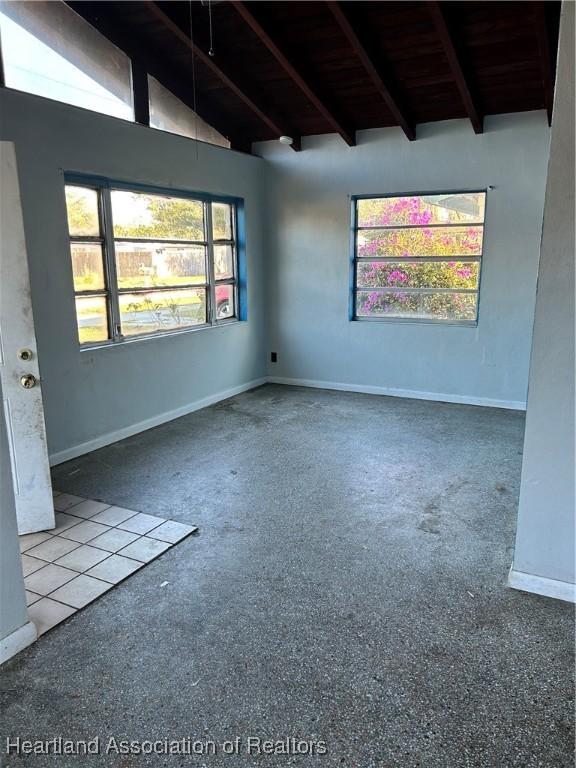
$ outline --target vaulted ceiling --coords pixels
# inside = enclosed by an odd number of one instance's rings
[[[75,10],[132,58],[135,73],[150,73],[230,140],[234,148],[249,150],[252,142],[288,135],[294,138],[293,148],[299,150],[302,135],[337,133],[353,147],[357,130],[399,125],[408,140],[417,140],[419,123],[468,117],[472,130],[481,134],[485,115],[545,109],[551,117],[560,2],[528,0],[524,2],[473,1],[337,2],[330,0],[279,2],[198,1],[184,2],[67,2]]]

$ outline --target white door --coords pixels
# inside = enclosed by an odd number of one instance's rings
[[[51,529],[55,525],[54,514],[36,341],[31,302],[28,266],[14,144],[0,140],[0,375],[15,493],[19,534]]]

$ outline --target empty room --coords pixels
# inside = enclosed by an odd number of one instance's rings
[[[0,0],[0,762],[7,767],[312,766],[331,768],[567,768],[574,765],[575,441],[574,42],[574,1],[410,0],[400,1],[264,0],[82,1]]]

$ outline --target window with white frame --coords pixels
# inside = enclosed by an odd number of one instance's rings
[[[354,233],[352,317],[359,320],[394,320],[472,324],[477,323],[486,193],[478,191],[378,197],[358,197],[353,200]]]
[[[111,183],[92,184],[69,179],[65,187],[79,342],[88,345],[122,341],[129,338],[161,334],[218,324],[238,318],[237,201],[206,196],[184,196],[174,192],[136,190]]]

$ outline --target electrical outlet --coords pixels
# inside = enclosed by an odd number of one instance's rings
[[[275,352],[271,352],[271,361],[272,363],[276,363],[277,361],[277,353]]]

